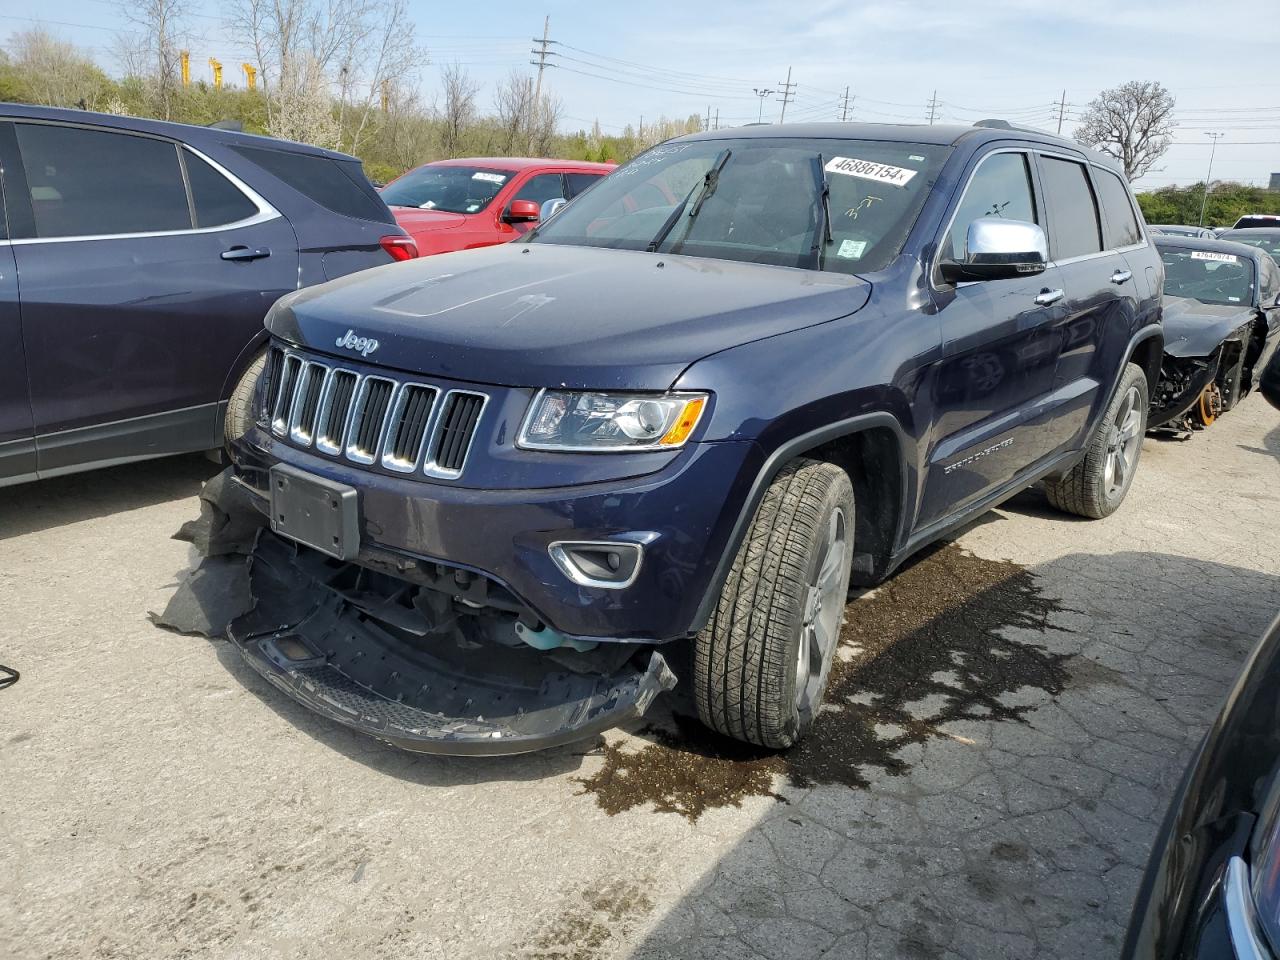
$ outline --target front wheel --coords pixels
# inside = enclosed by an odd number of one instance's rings
[[[694,641],[694,685],[700,719],[718,732],[762,747],[785,748],[796,742],[811,725],[821,704],[839,638],[852,562],[854,507],[853,487],[846,472],[830,464],[801,458],[787,465],[770,484],[739,549],[710,621]]]
[[[1146,425],[1149,402],[1147,380],[1144,371],[1135,364],[1128,364],[1114,396],[1087,447],[1085,456],[1072,470],[1057,480],[1045,480],[1044,488],[1051,505],[1063,511],[1094,519],[1104,518],[1115,512],[1123,501],[1132,482],[1139,458]]]

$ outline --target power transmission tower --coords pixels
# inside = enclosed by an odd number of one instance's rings
[[[928,119],[928,123],[932,126],[937,118],[939,103],[935,89],[931,98],[927,105],[929,110]]]
[[[791,82],[791,77],[792,69],[789,65],[786,81],[780,83],[782,96],[780,100],[782,106],[780,118],[780,123],[785,122],[785,116],[787,105],[794,100],[795,95],[794,92],[797,84]]]
[[[847,85],[842,99],[841,106],[841,111],[840,122],[847,122],[852,105],[857,96],[851,97],[849,93],[849,87]]]
[[[530,124],[529,153],[533,153],[534,141],[542,108],[541,91],[544,70],[547,66],[547,59],[550,54],[548,47],[553,41],[549,40],[549,14],[544,17],[544,32],[541,40],[534,38],[532,42],[539,45],[530,52],[538,57],[538,61],[530,61],[531,64],[536,64],[538,68],[533,105],[533,118]]]
[[[1066,90],[1064,89],[1058,108],[1057,127],[1057,134],[1061,135],[1065,113],[1066,103]]]

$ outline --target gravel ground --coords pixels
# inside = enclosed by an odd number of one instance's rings
[[[1177,778],[1249,648],[1280,606],[1279,414],[1253,399],[1187,444],[1148,440],[1130,501],[1107,522],[1065,520],[1029,491],[849,606],[831,710],[805,746],[779,758],[708,738],[668,711],[596,743],[515,759],[439,759],[398,753],[313,716],[265,685],[222,643],[174,635],[150,624],[189,564],[188,547],[167,537],[197,512],[195,493],[214,468],[199,457],[144,464],[6,490],[0,500],[0,661],[23,671],[20,683],[0,693],[0,957],[465,958],[1114,957],[1150,842]]]

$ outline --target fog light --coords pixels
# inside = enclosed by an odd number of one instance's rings
[[[643,557],[643,546],[638,543],[615,541],[558,541],[549,545],[549,554],[560,570],[572,581],[583,586],[611,589],[620,589],[631,585],[638,575]]]

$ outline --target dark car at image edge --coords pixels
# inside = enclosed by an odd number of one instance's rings
[[[1057,508],[1092,518],[1112,514],[1131,485],[1163,346],[1160,313],[1162,270],[1127,185],[1110,160],[1043,133],[988,122],[973,127],[838,124],[752,127],[690,136],[658,146],[617,170],[518,243],[375,270],[283,298],[268,317],[273,353],[256,399],[258,423],[232,446],[238,488],[270,524],[253,555],[253,609],[228,631],[250,664],[281,690],[328,717],[410,750],[476,754],[536,749],[599,731],[637,713],[679,680],[703,721],[721,733],[774,749],[795,743],[819,713],[850,583],[875,584],[924,545],[1039,480]]]
[[[247,427],[248,398],[261,367],[266,334],[262,321],[273,302],[288,291],[415,255],[415,249],[352,157],[319,148],[231,131],[71,110],[0,103],[0,163],[4,198],[0,206],[0,485],[153,457],[218,447]]]

